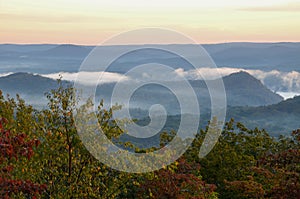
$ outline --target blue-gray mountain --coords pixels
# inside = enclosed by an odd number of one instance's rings
[[[62,45],[48,44],[26,45],[4,44],[0,44],[0,73],[15,72],[50,73],[65,71],[72,72],[76,72],[81,63],[94,46],[82,46],[66,44]],[[214,44],[202,45],[207,51],[219,67],[230,67],[252,69],[290,71],[296,71],[300,72],[300,43],[226,43],[224,44]],[[138,65],[151,60],[159,59],[161,63],[176,64],[181,64],[182,60],[178,57],[162,56],[156,57],[155,54],[144,51],[141,53],[135,55],[135,59],[131,59],[130,62],[134,62]],[[126,49],[129,47],[125,45],[123,46],[102,46],[108,54],[119,50],[120,49]],[[178,48],[189,49],[192,45],[178,45]],[[148,46],[146,44],[141,46],[135,46],[138,48],[143,48]],[[179,67],[186,68],[184,64]],[[198,55],[189,55],[192,57]],[[118,64],[124,65],[124,62]],[[158,49],[161,45],[157,45]],[[99,64],[101,64],[101,60],[99,60]],[[118,68],[122,71],[121,67]]]
[[[283,100],[282,97],[265,87],[261,82],[245,72],[240,72],[238,73],[232,74],[223,78],[227,96],[227,103],[231,106],[257,106],[275,104]],[[45,105],[43,94],[58,86],[55,80],[37,75],[26,73],[16,73],[4,77],[0,77],[0,88],[4,93],[8,93],[14,95],[17,93],[24,97],[28,103],[33,103],[33,105]],[[180,108],[176,97],[172,92],[161,86],[153,84],[145,86],[138,89],[131,98],[131,108],[137,108],[148,110],[149,107],[154,104],[161,104],[165,106],[169,114],[180,114]],[[191,81],[190,82],[199,100],[202,112],[208,112],[210,107],[210,96],[205,82],[201,80]],[[115,83],[110,83],[99,86],[98,87],[96,96],[99,100],[104,99],[106,103],[110,101],[110,97],[114,88]],[[173,85],[180,87],[181,83],[173,81]],[[183,89],[182,92],[186,92]],[[39,103],[38,99],[41,99]]]

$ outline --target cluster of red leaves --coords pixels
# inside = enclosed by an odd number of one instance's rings
[[[267,156],[263,158],[259,161],[258,167],[264,172],[269,172],[269,175],[264,175],[269,182],[272,186],[272,188],[266,192],[266,196],[273,198],[300,198],[300,149],[291,149],[277,154]],[[258,175],[262,173],[258,170]]]
[[[33,146],[37,147],[40,143],[40,141],[36,139],[25,142],[26,137],[27,136],[23,133],[15,135],[12,135],[10,131],[3,128],[3,124],[7,122],[6,119],[2,118],[0,120],[0,134],[1,132],[0,139],[0,149],[1,157],[0,161],[3,161],[3,159],[9,159],[13,158],[18,159],[18,156],[24,156],[28,158],[29,159],[32,157],[33,153]]]
[[[46,185],[41,185],[30,182],[32,181],[26,180],[13,180],[5,178],[1,178],[0,176],[0,186],[1,190],[0,192],[0,196],[6,199],[9,199],[12,194],[15,194],[21,192],[26,195],[31,196],[32,196],[33,199],[40,195],[46,188]]]
[[[242,197],[253,198],[300,198],[300,149],[291,149],[276,154],[272,154],[264,156],[257,162],[257,166],[252,168],[253,173],[254,177],[250,176],[248,180],[240,181],[226,182],[227,188],[236,192]]]
[[[184,198],[201,199],[206,198],[215,191],[216,187],[215,185],[207,184],[192,172],[199,171],[200,167],[199,164],[194,164],[192,165],[182,158],[178,160],[178,166],[175,172],[169,169],[162,169],[158,171],[155,171],[155,175],[154,179],[146,180],[140,187],[142,191],[138,194],[141,196],[146,192],[150,192],[150,196],[153,198],[170,198],[179,199]]]
[[[254,180],[252,176],[248,176],[248,180],[240,181],[235,181],[229,182],[225,180],[225,184],[227,185],[227,189],[235,191],[234,195],[243,198],[264,198],[265,192],[263,187],[262,184],[259,183],[255,181]]]
[[[14,194],[22,192],[22,193],[33,197],[34,198],[40,194],[46,189],[46,185],[42,185],[36,184],[28,180],[23,180],[15,179],[11,174],[13,170],[13,166],[9,164],[11,160],[15,159],[17,162],[20,157],[24,157],[29,159],[34,155],[33,147],[37,147],[40,143],[39,140],[33,139],[35,140],[26,140],[26,134],[19,134],[13,135],[10,130],[5,130],[4,126],[7,122],[7,120],[3,118],[0,118],[0,179],[0,198],[9,198]]]

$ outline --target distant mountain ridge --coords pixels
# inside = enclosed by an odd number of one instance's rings
[[[47,101],[45,95],[48,92],[58,87],[57,81],[49,78],[43,77],[39,75],[20,72],[21,73],[16,73],[6,76],[0,78],[0,89],[5,97],[8,93],[10,97],[14,97],[18,94],[24,99],[26,103],[32,105],[36,108],[43,108],[47,105]],[[71,82],[63,81],[62,80],[62,84],[65,85],[69,84]]]
[[[278,135],[292,130],[296,128],[300,128],[299,120],[300,116],[300,96],[282,102],[283,98],[264,87],[262,83],[247,73],[243,72],[240,72],[224,77],[224,82],[227,94],[229,105],[227,112],[227,121],[231,118],[246,124],[247,127],[254,128],[257,126],[264,128],[269,131],[272,135]],[[45,105],[46,100],[44,94],[52,89],[57,87],[57,83],[55,80],[38,75],[26,73],[16,73],[4,77],[0,77],[0,89],[5,93],[9,93],[14,96],[17,93],[24,98],[26,102],[30,104],[32,103],[42,107]],[[175,115],[168,118],[168,122],[166,129],[171,129],[176,126],[180,117]],[[205,127],[210,117],[208,114],[201,112],[202,122]],[[106,84],[107,91],[102,91],[108,95],[112,88],[113,84]],[[191,83],[194,88],[196,84],[201,87],[206,84],[193,81]],[[167,97],[165,100],[157,99],[163,103],[170,104],[171,100]],[[132,112],[134,117],[139,116],[136,112]],[[63,84],[70,84],[71,82],[64,81]],[[258,107],[251,107],[254,103]],[[206,101],[204,99],[204,103],[207,107]],[[240,99],[241,101],[233,99]],[[144,93],[143,95],[149,96]],[[151,96],[153,93],[149,93]]]
[[[218,67],[234,67],[252,69],[261,69],[262,67],[266,70],[278,69],[282,71],[290,71],[294,70],[300,72],[300,43],[280,42],[282,43],[232,43],[210,44],[206,44],[202,45],[213,59]],[[2,65],[11,62],[17,64],[31,63],[33,61],[42,67],[48,65],[49,60],[44,58],[60,58],[54,62],[62,67],[66,61],[73,60],[71,65],[72,69],[70,69],[70,65],[67,65],[64,71],[77,70],[83,59],[93,48],[95,46],[89,46],[66,44],[57,45],[53,44],[20,45],[12,44],[0,44],[0,64]],[[100,48],[105,48],[108,53],[116,52],[117,48],[126,48],[126,44],[122,46],[103,46]],[[168,57],[160,57],[165,62],[176,63],[181,60]],[[174,44],[179,48],[188,50],[193,44]],[[130,60],[135,62],[138,64],[142,61],[143,56],[139,55],[136,60]],[[144,57],[149,60],[152,57],[145,53]],[[147,45],[135,45],[138,47],[147,47]],[[24,57],[33,57],[36,59],[24,59]],[[38,73],[41,71],[31,71],[30,72]],[[158,48],[164,45],[156,45]]]
[[[300,128],[299,117],[300,119],[300,96],[275,104],[267,106],[255,107],[228,107],[225,121],[229,121],[232,117],[236,122],[240,122],[250,129],[258,128],[266,130],[268,134],[274,137],[277,137],[281,135],[289,136],[292,131]],[[149,139],[137,138],[124,133],[121,137],[121,140],[124,142],[130,141],[137,146],[146,147],[159,146],[159,141],[160,133],[159,133]],[[181,115],[170,115],[167,117],[167,121],[161,132],[169,132],[173,130],[177,131],[181,120]],[[211,116],[210,114],[202,114],[200,117],[199,130],[203,129],[207,126]],[[144,117],[146,118],[142,118],[136,122],[139,125],[143,126],[147,125],[150,121],[149,117]]]
[[[230,43],[226,44],[206,45],[204,47],[210,54],[218,66],[244,66],[257,68],[262,66],[267,67],[271,69],[277,66],[277,67],[281,66],[282,67],[286,66],[295,67],[299,66],[300,56],[299,58],[300,47],[300,43],[280,42],[282,43]],[[284,70],[284,68],[281,69]]]
[[[226,92],[228,105],[233,106],[255,106],[275,104],[283,100],[283,97],[275,93],[262,84],[262,82],[249,74],[249,73],[242,71],[239,72],[230,74],[230,75],[223,77],[223,80]],[[207,86],[203,80],[194,80],[189,82],[195,87],[197,86],[203,88]]]
[[[76,58],[81,57],[85,57],[89,54],[90,50],[83,46],[74,45],[68,44],[63,44],[44,51],[43,51],[36,53],[43,56],[58,57],[71,57]]]
[[[223,79],[226,91],[228,98],[226,99],[236,106],[243,106],[246,104],[253,106],[266,105],[279,103],[284,98],[273,92],[262,84],[263,83],[246,72],[240,71],[242,72],[230,74],[229,76],[225,76]]]
[[[15,73],[7,76],[1,77],[0,78],[0,87],[2,91],[10,93],[15,93],[38,94],[50,91],[49,89],[56,88],[58,83],[54,80],[49,78],[46,78],[36,74],[33,74],[22,72],[19,73]]]
[[[261,82],[245,72],[240,72],[238,73],[232,74],[223,78],[226,91],[228,105],[233,106],[257,106],[275,104],[283,100],[282,97],[266,88]],[[36,95],[43,96],[44,93],[58,86],[55,80],[38,75],[26,73],[16,73],[4,77],[0,77],[0,89],[5,92],[14,94],[17,93],[27,95]],[[147,102],[151,105],[157,103],[164,103],[170,110],[177,106],[177,102],[176,99],[172,100],[174,97],[172,93],[166,91],[159,87],[150,85],[149,87],[140,90],[140,95],[133,99],[141,106]],[[201,80],[191,81],[190,82],[203,106],[206,107],[210,105],[210,97],[205,82]],[[107,96],[110,96],[114,86],[114,84],[104,84],[97,91],[98,96],[108,101]],[[174,82],[174,85],[180,85],[180,82]],[[152,96],[156,96],[152,100]]]
[[[266,129],[271,135],[276,136],[284,134],[288,135],[292,131],[300,128],[300,96],[297,96],[291,99],[288,99],[277,104],[267,106],[253,107],[230,107],[227,112],[227,118],[233,118],[237,121],[241,122],[247,126],[247,127],[252,128],[258,127]]]
[[[240,122],[250,129],[258,128],[266,130],[271,136],[276,137],[283,135],[289,135],[293,130],[300,129],[300,124],[299,120],[300,116],[300,95],[291,99],[286,100],[273,105],[256,107],[228,107],[225,121],[229,121],[232,117],[236,122]],[[167,117],[167,122],[162,131],[170,132],[172,130],[177,130],[180,122],[181,115],[171,115]],[[206,113],[201,115],[200,120],[200,124],[199,129],[203,129],[207,126],[208,122],[211,118],[211,115]],[[144,117],[136,122],[140,125],[146,125],[150,122],[149,117]],[[139,144],[144,142],[143,140],[128,136],[124,136],[125,139],[136,141],[134,142]],[[159,136],[154,136],[151,142],[158,144]]]

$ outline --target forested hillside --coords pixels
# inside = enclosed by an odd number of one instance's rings
[[[272,132],[272,136],[278,136],[287,132],[291,131],[296,128],[299,128],[300,108],[300,95],[291,99],[288,99],[277,104],[267,106],[253,107],[232,107],[228,109],[227,114],[227,118],[234,118],[239,121],[245,124],[247,127],[252,128],[259,127],[264,128],[270,132]]]
[[[226,123],[218,142],[214,148],[205,158],[199,159],[198,155],[200,147],[207,132],[205,128],[198,132],[196,138],[187,152],[179,159],[170,165],[156,171],[142,174],[121,172],[110,168],[93,157],[85,147],[79,138],[74,123],[74,119],[76,100],[73,96],[73,87],[63,88],[61,83],[58,88],[47,94],[48,108],[40,111],[35,110],[21,99],[4,98],[0,93],[0,198],[7,198],[212,198],[300,198],[300,181],[299,177],[300,167],[300,130],[294,130],[290,136],[283,136],[276,139],[269,136],[267,132],[258,128],[248,129],[243,125],[232,120]],[[97,114],[99,124],[105,131],[106,136],[111,139],[117,139],[123,133],[112,118],[113,111],[104,109],[100,103]],[[160,135],[160,146],[142,150],[129,143],[123,143],[124,147],[130,148],[138,153],[146,153],[162,147],[171,141],[175,133],[167,132]],[[211,121],[211,125],[217,127],[217,119]],[[128,164],[134,164],[131,159],[128,159]],[[281,104],[278,109],[287,105]]]

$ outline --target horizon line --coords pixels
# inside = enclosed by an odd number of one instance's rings
[[[0,43],[0,45],[44,45],[65,45],[84,46],[126,46],[145,45],[210,45],[229,44],[243,44],[241,43],[250,44],[275,44],[294,43],[300,43],[300,41],[265,41],[267,42],[259,41],[234,41],[230,42],[224,42],[204,43],[152,43],[154,44],[149,43],[145,43],[129,44],[131,43],[125,44],[114,44],[110,45],[92,44],[87,44],[67,43],[9,43],[11,42]]]

